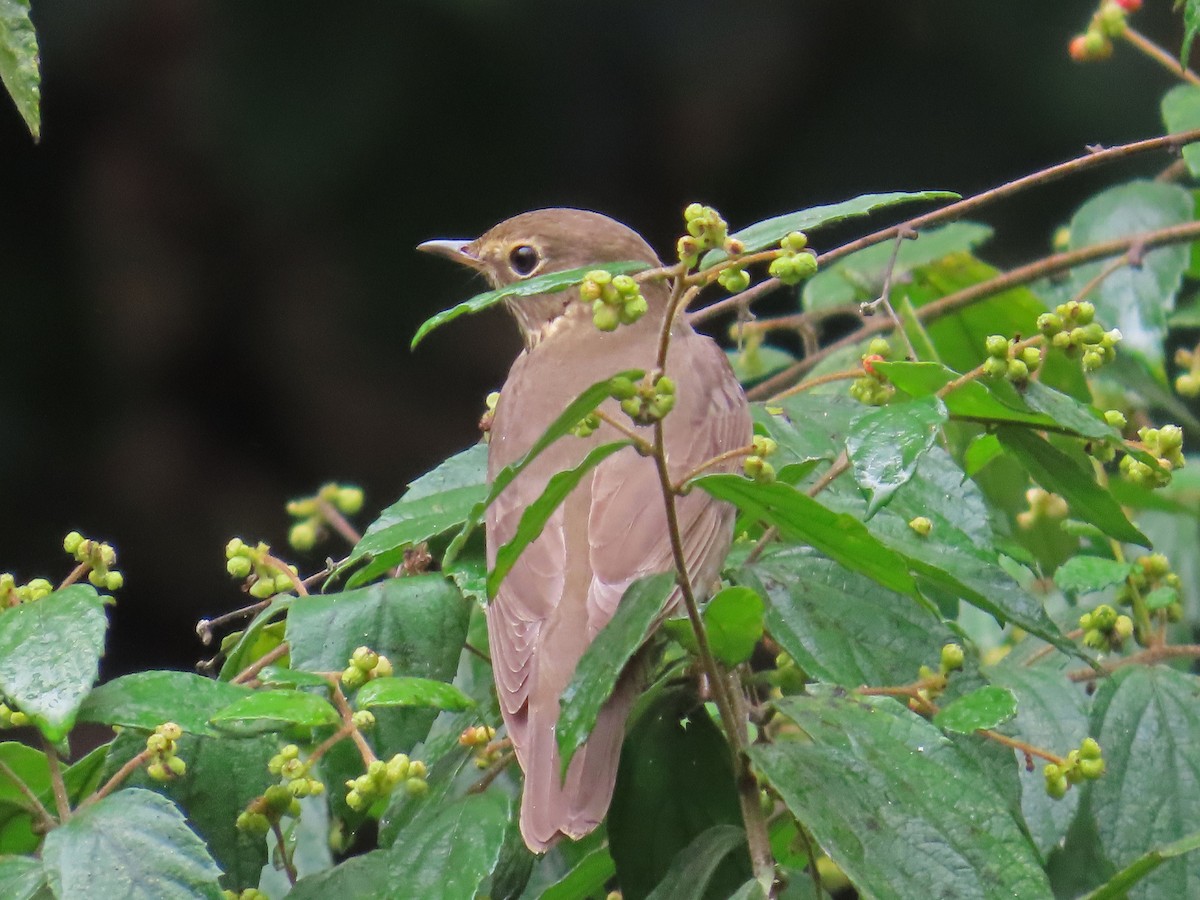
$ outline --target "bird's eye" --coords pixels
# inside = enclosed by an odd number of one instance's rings
[[[513,247],[509,254],[509,265],[513,272],[520,277],[525,277],[531,274],[540,262],[540,256],[536,248],[527,244],[521,244]]]

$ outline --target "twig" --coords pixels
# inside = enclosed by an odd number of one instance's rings
[[[633,442],[640,455],[647,456],[652,453],[652,446],[646,439],[620,421],[598,409],[593,412],[598,419],[616,430]]]
[[[490,655],[477,648],[468,641],[464,641],[464,648],[469,652],[476,656],[490,665],[492,662]]]
[[[353,546],[357,545],[361,540],[361,535],[354,527],[333,504],[321,497],[316,497],[316,504],[322,518],[349,543]]]
[[[731,459],[752,454],[755,448],[754,443],[726,451],[703,462],[677,481],[671,488],[677,494],[682,493],[687,483],[710,468]]]
[[[1123,38],[1138,50],[1183,80],[1194,85],[1200,85],[1200,76],[1188,68],[1184,67],[1178,58],[1174,57],[1138,31],[1126,25],[1121,34]]]
[[[230,683],[237,684],[243,684],[254,679],[262,669],[288,654],[290,648],[288,642],[284,641],[236,675]]]
[[[1083,682],[1090,681],[1102,675],[1108,675],[1117,670],[1130,665],[1150,665],[1166,659],[1179,658],[1200,658],[1200,645],[1192,645],[1170,645],[1152,646],[1130,656],[1102,663],[1099,672],[1092,668],[1081,668],[1067,673],[1067,678],[1073,682]]]
[[[286,562],[270,554],[264,554],[263,561],[268,565],[278,569],[288,577],[297,593],[301,596],[308,596],[309,593],[304,583]]]
[[[152,755],[151,751],[147,749],[142,751],[131,758],[101,787],[91,795],[82,801],[80,808],[86,807],[104,798],[123,783],[130,775],[150,759]]]
[[[897,332],[902,338],[908,351],[909,358],[915,359],[917,354],[905,330],[890,301],[890,292],[896,264],[900,247],[904,240],[917,238],[916,231],[901,231],[897,232],[888,264],[885,270],[880,296],[870,304],[864,304],[864,312],[869,308],[881,306],[885,309]]]
[[[353,727],[353,718],[354,712],[350,707],[346,697],[341,688],[340,677],[337,673],[323,673],[332,688],[333,702],[343,722],[352,726],[349,735],[356,745],[366,767],[377,760],[376,755],[357,727]]]
[[[829,486],[832,482],[849,468],[848,456],[844,450],[821,478],[805,492],[810,498],[814,498]],[[765,549],[778,535],[778,529],[774,526],[770,526],[765,531],[747,557],[744,565],[749,565],[755,562],[761,556]]]
[[[273,599],[269,598],[257,603],[231,611],[211,619],[201,619],[196,626],[196,631],[203,644],[207,646],[212,642],[214,628],[222,626],[237,619],[255,615],[271,603]]]
[[[88,562],[79,562],[59,585],[57,590],[61,590],[66,587],[75,583],[89,572],[93,566]]]
[[[800,383],[775,395],[772,399],[780,400],[822,385],[834,382],[859,378],[865,375],[865,370],[861,368],[826,374]]]
[[[282,861],[285,873],[291,885],[294,886],[298,879],[297,871],[291,858],[287,851],[286,842],[279,821],[274,821],[270,824],[277,841],[277,845]]]
[[[993,741],[1012,748],[1021,752],[1027,757],[1036,756],[1052,763],[1060,765],[1065,762],[1064,758],[1053,753],[1042,749],[1023,741],[1009,737],[991,729],[980,729],[974,732]]]
[[[0,773],[9,779],[17,790],[26,798],[30,805],[30,810],[41,829],[47,831],[55,827],[57,823],[40,799],[24,781],[0,758]]]
[[[48,766],[59,822],[64,824],[71,817],[71,811],[67,791],[63,778],[58,755],[56,750],[47,738],[39,733]]]
[[[493,764],[483,776],[467,789],[467,793],[475,794],[483,793],[515,758],[515,751],[509,749]]]

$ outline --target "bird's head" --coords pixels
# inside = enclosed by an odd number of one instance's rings
[[[435,240],[422,243],[417,249],[441,255],[482,273],[493,288],[501,288],[532,277],[597,264],[622,261],[642,261],[651,266],[661,265],[653,250],[635,231],[612,219],[594,212],[565,208],[551,208],[527,212],[501,222],[474,240]],[[591,311],[578,301],[577,288],[556,293],[512,298],[505,302],[517,320],[527,346],[533,346],[560,328],[564,321],[590,323]],[[652,309],[666,297],[661,285],[647,285],[643,292]]]

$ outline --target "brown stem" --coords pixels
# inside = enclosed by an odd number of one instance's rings
[[[231,611],[211,619],[203,619],[198,622],[196,628],[197,635],[206,646],[212,643],[213,629],[224,625],[235,620],[255,615],[271,603],[272,599],[267,599],[257,603]]]
[[[810,498],[814,498],[849,468],[849,462],[847,454],[843,451],[837,458],[826,473],[805,492]],[[749,565],[753,563],[761,556],[765,549],[778,535],[778,529],[774,526],[770,526],[765,531],[747,557],[744,565]]]
[[[1200,658],[1200,645],[1163,645],[1152,646],[1130,656],[1102,663],[1099,672],[1091,667],[1074,670],[1067,674],[1068,679],[1074,682],[1086,682],[1130,665],[1150,665],[1166,659],[1179,658]]]
[[[0,758],[0,774],[4,775],[26,799],[30,806],[30,811],[42,831],[48,831],[58,824],[40,799],[24,781]]]
[[[86,807],[104,798],[123,783],[130,775],[148,761],[153,754],[148,749],[142,751],[131,758],[101,787],[94,793],[88,797],[80,804],[80,808]]]
[[[1127,25],[1120,36],[1145,55],[1161,65],[1173,74],[1192,85],[1200,85],[1200,77],[1195,73],[1182,65],[1179,59],[1169,53],[1136,30]]]
[[[351,726],[350,736],[359,750],[364,765],[368,766],[377,760],[373,750],[358,729],[353,726],[353,712],[344,693],[341,688],[340,675],[333,673],[325,673],[326,680],[331,684],[333,702],[343,722]]]
[[[68,796],[60,765],[58,754],[54,747],[44,735],[40,735],[42,745],[47,761],[59,822],[64,824],[71,817],[71,811]]]
[[[469,788],[467,792],[473,794],[483,793],[508,766],[516,758],[514,750],[509,750],[502,755],[488,770],[484,775]]]
[[[286,562],[270,554],[264,554],[263,561],[270,566],[276,568],[288,577],[297,593],[301,596],[308,596],[309,593],[306,587],[299,577],[290,567]]]
[[[281,827],[278,821],[273,821],[271,825],[285,872],[290,884],[294,886],[298,879],[298,874],[293,862],[287,850],[286,841],[282,832]]]
[[[597,409],[594,413],[598,419],[613,428],[633,442],[640,455],[647,456],[653,452],[652,445],[640,435],[622,422]]]
[[[357,545],[361,540],[361,536],[355,528],[333,504],[318,496],[317,501],[317,507],[323,519],[349,543],[353,546]]]
[[[1020,740],[1009,737],[991,729],[980,729],[975,732],[993,741],[1017,750],[1028,756],[1036,756],[1049,762],[1061,765],[1065,764],[1066,760],[1055,754]]]
[[[675,494],[682,493],[686,484],[710,468],[730,459],[752,454],[755,448],[753,444],[740,447],[726,451],[705,461],[690,471],[671,487]]]
[[[61,590],[66,587],[77,582],[81,578],[85,576],[92,568],[91,564],[87,562],[79,562],[58,586],[57,590]]]
[[[477,648],[469,642],[464,642],[464,648],[469,652],[476,656],[490,665],[492,662],[491,658],[488,654]]]
[[[829,373],[803,382],[777,394],[772,399],[779,400],[828,383],[859,378],[865,375],[865,369],[860,368],[833,373]]]
[[[1029,667],[1035,664],[1039,661],[1059,649],[1052,644],[1048,644],[1034,653],[1021,664],[1024,667]],[[1079,628],[1066,633],[1065,638],[1072,641],[1077,640],[1082,637],[1085,629]]]
[[[236,675],[230,683],[237,684],[243,684],[253,680],[262,669],[278,660],[287,654],[290,650],[288,643],[284,641]]]

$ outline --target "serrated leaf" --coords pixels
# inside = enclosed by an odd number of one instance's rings
[[[647,896],[647,900],[694,900],[699,897],[704,897],[713,874],[727,855],[746,842],[746,834],[743,829],[732,825],[714,825],[693,839],[689,845],[677,855],[658,886]]]
[[[495,564],[487,580],[489,599],[494,598],[500,585],[526,547],[538,537],[555,511],[582,479],[606,458],[632,445],[628,439],[595,446],[580,463],[574,467],[557,473],[550,477],[541,495],[523,511],[512,539],[497,550]]]
[[[845,437],[857,419],[871,410],[846,395],[821,395],[802,393],[774,402],[752,404],[751,409],[756,433],[761,433],[776,440],[779,446],[772,460],[781,476],[786,468],[819,460],[834,460],[845,446]]]
[[[354,701],[355,708],[364,709],[380,706],[413,707],[422,707],[454,711],[467,709],[475,706],[475,702],[452,684],[430,679],[411,677],[386,677],[372,680],[357,691]]]
[[[1055,571],[1054,580],[1057,587],[1065,593],[1076,595],[1090,593],[1123,583],[1133,570],[1133,564],[1099,557],[1087,556],[1074,556]]]
[[[1105,277],[1088,295],[1097,309],[1097,317],[1106,327],[1118,327],[1123,335],[1122,346],[1137,351],[1156,365],[1161,364],[1167,314],[1172,310],[1188,261],[1188,248],[1184,245],[1157,248],[1146,253],[1138,266],[1123,266]],[[1090,199],[1074,215],[1070,224],[1070,246],[1074,249],[1192,221],[1193,203],[1188,192],[1179,186],[1162,182],[1135,181],[1108,189]],[[1076,291],[1086,287],[1110,261],[1103,260],[1071,269],[1070,282]]]
[[[751,586],[769,601],[764,621],[770,634],[810,678],[851,688],[865,684],[896,684],[912,678],[919,666],[936,657],[939,647],[952,638],[951,632],[927,609],[893,592],[881,590],[873,581],[797,546],[768,549],[755,563],[732,574],[735,581]]]
[[[279,631],[279,624],[275,621],[290,608],[293,597],[289,595],[276,595],[264,610],[258,613],[244,631],[231,641],[228,637],[220,646],[226,657],[219,674],[219,679],[227,682],[232,680],[245,668],[258,658],[278,645],[279,641],[271,638],[272,631]]]
[[[854,478],[868,499],[867,516],[871,516],[891,499],[892,495],[913,477],[919,459],[933,444],[940,427],[948,418],[946,407],[937,396],[927,396],[907,402],[890,403],[857,419],[847,436],[846,449],[853,468]]]
[[[1002,427],[996,432],[999,440],[1022,464],[1043,488],[1062,497],[1075,517],[1093,524],[1110,536],[1118,540],[1150,547],[1150,541],[1129,522],[1120,506],[1106,490],[1097,484],[1092,473],[1082,470],[1073,459],[1044,439],[1024,428]]]
[[[37,36],[31,19],[29,0],[0,0],[0,77],[35,141],[40,138],[40,66]]]
[[[123,676],[98,687],[89,694],[79,710],[78,721],[150,730],[165,722],[175,722],[187,733],[210,735],[218,734],[209,723],[213,715],[252,693],[251,689],[185,672],[163,671],[147,671]]]
[[[942,708],[933,718],[933,723],[944,730],[968,735],[980,729],[991,729],[1013,717],[1017,710],[1016,701],[1012,692],[1002,687],[987,685],[957,698]]]
[[[449,531],[467,521],[472,509],[487,495],[487,446],[478,444],[450,458],[412,483],[400,499],[383,511],[378,519],[370,525],[341,568],[347,567],[366,557],[381,555],[397,549],[413,545]]]
[[[562,761],[561,770],[564,775],[575,752],[586,740],[605,701],[610,697],[616,682],[628,661],[645,641],[675,588],[675,577],[672,571],[638,579],[625,591],[612,618],[585,650],[576,667],[575,672],[560,698],[560,713],[556,733],[556,737]]]
[[[338,713],[329,701],[317,695],[294,690],[257,690],[211,716],[211,724],[222,731],[245,735],[282,730],[294,726],[313,728],[339,723]]]
[[[774,526],[790,539],[804,542],[853,571],[861,572],[889,589],[912,596],[916,595],[916,585],[902,559],[872,536],[858,519],[848,515],[836,513],[788,485],[778,483],[762,484],[731,474],[713,474],[695,479],[692,483],[718,499],[730,502],[749,514]]]
[[[462,529],[449,546],[443,560],[443,567],[452,564],[472,532],[482,520],[488,507],[541,453],[555,442],[569,433],[588,415],[596,409],[611,393],[611,386],[614,378],[626,378],[635,382],[643,378],[645,373],[641,370],[627,370],[596,382],[579,394],[556,418],[520,459],[497,472],[485,496],[475,504],[464,521]]]
[[[896,205],[921,201],[959,200],[961,195],[946,191],[928,190],[929,191],[868,194],[837,203],[814,207],[766,219],[735,232],[730,236],[742,241],[747,252],[756,251],[777,243],[791,231],[810,232],[823,226],[862,216]],[[727,258],[725,250],[717,249],[706,254],[701,261],[700,268],[707,268]]]
[[[1200,786],[1195,748],[1200,745],[1200,679],[1162,666],[1128,666],[1101,683],[1093,705],[1093,732],[1102,749],[1106,765],[1105,775],[1091,785],[1090,810],[1105,854],[1115,866],[1126,867],[1149,851],[1190,834],[1200,820]],[[1193,858],[1176,857],[1141,880],[1133,895],[1141,900],[1169,900],[1200,895],[1200,868]]]
[[[894,240],[879,243],[844,257],[818,273],[806,282],[803,289],[803,307],[807,310],[843,305],[879,297],[883,281],[895,251],[895,263],[891,269],[893,283],[902,279],[913,269],[939,260],[950,254],[972,249],[988,240],[994,231],[988,226],[969,222],[956,222],[943,227],[920,232],[915,239],[902,241],[897,251]]]
[[[623,261],[619,262],[597,263],[574,269],[546,274],[520,281],[504,287],[479,294],[447,310],[440,312],[423,323],[413,337],[410,348],[415,349],[422,339],[433,330],[468,313],[477,313],[511,298],[560,292],[581,283],[589,272],[597,270],[607,271],[614,275],[634,273],[649,268],[647,263],[639,261]]]
[[[90,585],[75,584],[33,602],[0,612],[0,691],[30,717],[47,739],[56,743],[67,735],[74,723],[78,710],[98,676],[98,663],[103,651],[107,619],[102,602]]]
[[[756,767],[779,793],[791,811],[846,874],[863,898],[926,897],[1050,898],[1049,886],[1032,848],[1003,797],[973,761],[931,724],[891,700],[830,696],[785,698],[775,705],[798,725],[807,738],[753,746],[749,752]],[[914,848],[936,848],[936,852],[914,852]]]
[[[327,900],[333,896],[359,900],[391,900],[395,898],[421,898],[425,900],[458,900],[475,896],[480,885],[496,864],[509,820],[509,801],[502,793],[490,791],[480,794],[470,794],[460,800],[427,809],[428,814],[420,818],[402,832],[402,839],[386,850],[375,850],[347,861],[326,872],[300,879],[288,896],[290,900]]]
[[[57,897],[122,898],[129,900],[219,900],[221,893],[217,880],[221,872],[196,834],[189,829],[181,812],[168,799],[144,789],[128,787],[76,812],[70,820],[46,835],[42,861]]]

